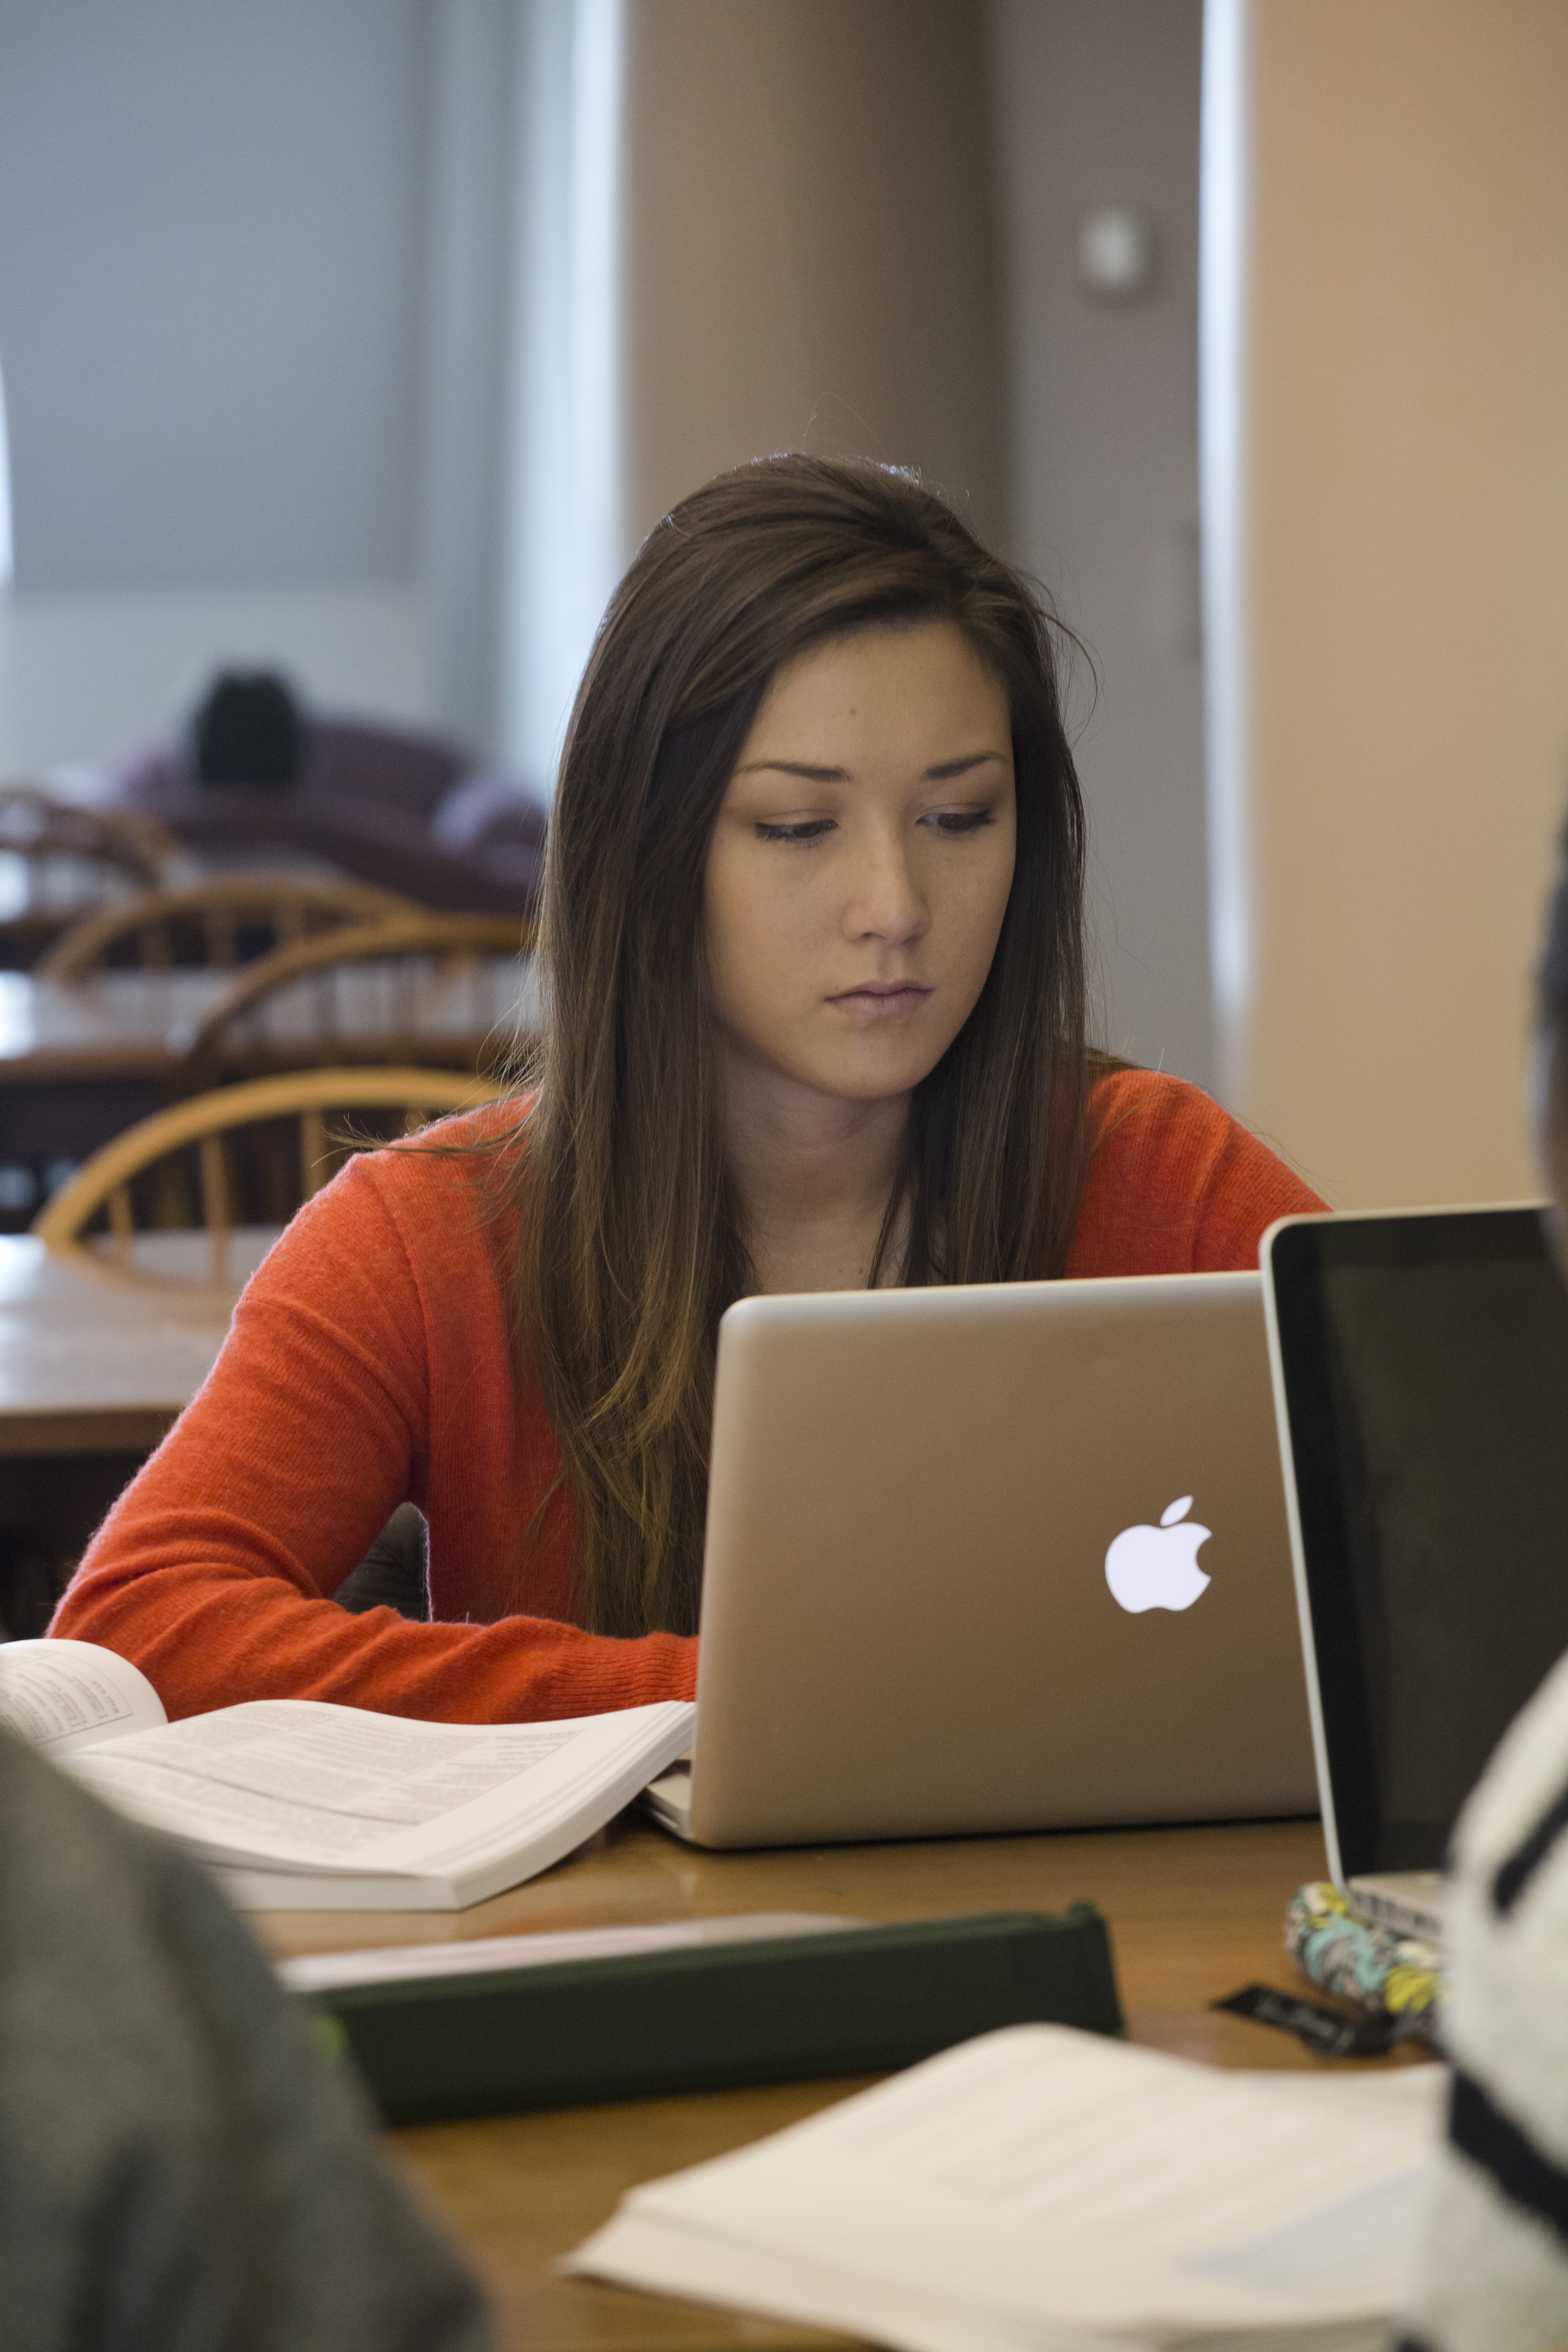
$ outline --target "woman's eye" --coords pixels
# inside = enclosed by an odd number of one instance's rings
[[[994,813],[989,810],[959,812],[935,812],[926,821],[938,832],[951,835],[973,833],[994,823]]]
[[[824,818],[791,823],[770,823],[758,820],[755,828],[758,837],[765,840],[803,843],[816,839],[833,829],[833,820]]]

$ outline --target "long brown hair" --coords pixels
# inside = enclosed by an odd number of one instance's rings
[[[918,1087],[879,1257],[907,1232],[901,1280],[971,1283],[1049,1276],[1061,1272],[1076,1221],[1086,1163],[1082,804],[1059,707],[1054,622],[1023,579],[984,550],[951,507],[907,473],[868,463],[784,455],[724,474],[679,504],[649,535],[611,602],[574,702],[548,839],[539,954],[547,1017],[528,1081],[537,1090],[513,1175],[521,1213],[517,1275],[520,1339],[541,1382],[575,1503],[581,1609],[589,1625],[621,1635],[697,1625],[717,1322],[753,1281],[726,1156],[701,918],[707,848],[723,795],[766,687],[782,665],[819,642],[868,626],[955,622],[1002,678],[1010,698],[1017,809],[1016,871],[992,969],[973,1013],[939,1065]]]

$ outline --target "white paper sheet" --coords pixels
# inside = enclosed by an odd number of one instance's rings
[[[436,1724],[307,1702],[279,1700],[235,1706],[72,1756],[71,1770],[108,1802],[191,1845],[211,1863],[239,1871],[277,1867],[297,1874],[435,1876],[470,1900],[550,1864],[620,1808],[690,1735],[691,1706],[674,1703],[553,1724],[491,1727]]]
[[[571,2259],[571,2268],[864,2332],[916,2352],[1068,2342],[1084,2329],[1155,2345],[1227,2331],[1354,2327],[1394,2309],[1408,2287],[1428,2155],[1437,2135],[1440,2070],[1405,2069],[1358,2083],[1226,2074],[1060,2028],[1041,2025],[985,2036],[740,2154],[632,2192],[616,2220]]]
[[[166,1714],[152,1685],[132,1664],[102,1646],[60,1639],[36,1639],[0,1643],[0,1722],[24,1741],[57,1759],[110,1739],[164,1725]]]
[[[241,1853],[332,1868],[351,1861],[367,1845],[427,1823],[536,1769],[573,1741],[573,1724],[489,1727],[439,1725],[300,1701],[263,1701],[186,1718],[153,1735],[116,1740],[112,1753],[82,1759],[78,1776],[157,1824]]]
[[[274,1961],[275,1971],[287,1989],[301,1995],[364,1984],[405,1981],[634,1956],[646,1953],[828,1933],[863,1925],[860,1920],[841,1916],[788,1912],[733,1915],[628,1927],[387,1947],[288,1958]]]

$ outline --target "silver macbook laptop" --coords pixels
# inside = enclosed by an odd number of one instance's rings
[[[692,1759],[648,1792],[655,1818],[702,1845],[733,1847],[1312,1812],[1317,1801],[1258,1276],[1235,1274],[751,1298],[731,1308],[721,1328]]]
[[[1263,1256],[1274,1379],[1330,1870],[1354,1911],[1376,1922],[1429,1937],[1440,1928],[1440,1872],[1453,1822],[1500,1737],[1568,1644],[1568,1300],[1544,1243],[1539,1209],[1527,1207],[1286,1219],[1266,1236]]]

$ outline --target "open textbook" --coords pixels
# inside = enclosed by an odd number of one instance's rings
[[[62,1765],[112,1807],[171,1836],[218,1875],[231,1899],[247,1908],[440,1909],[463,1907],[523,1881],[562,1859],[617,1813],[691,1741],[695,1707],[674,1702],[552,1723],[488,1727],[431,1723],[311,1701],[256,1701],[169,1723],[153,1685],[128,1661],[97,1644],[40,1639],[0,1644],[0,1724]]]
[[[612,2221],[567,2260],[578,2273],[807,2324],[847,2329],[902,2352],[1122,2352],[1178,2346],[1185,2352],[1374,2352],[1409,2294],[1446,2075],[1435,2064],[1362,2077],[1229,2074],[1062,2027],[1022,2025],[965,2043],[747,2149],[631,2191]]]

